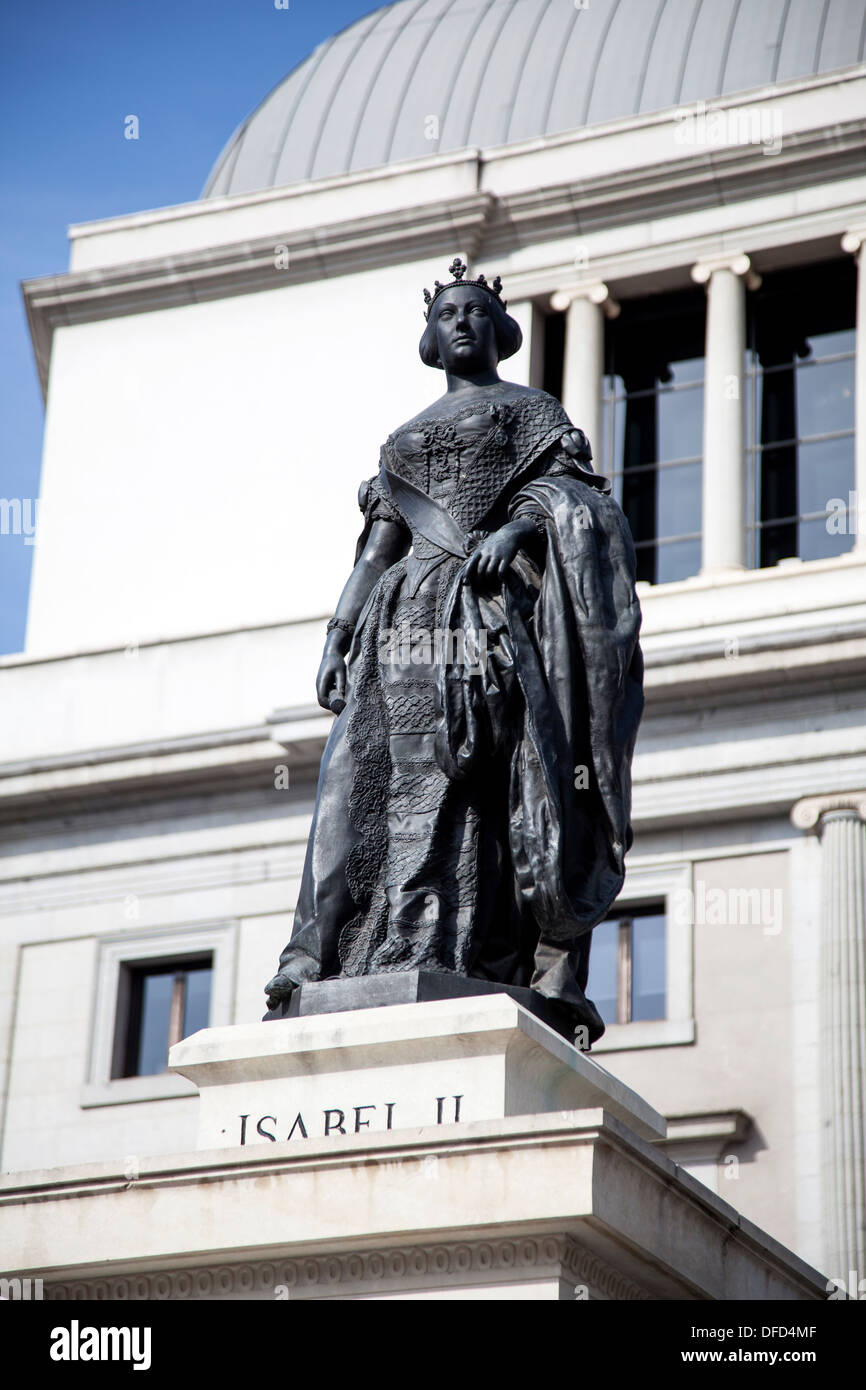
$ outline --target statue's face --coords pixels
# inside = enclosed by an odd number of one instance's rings
[[[498,362],[498,350],[494,323],[490,311],[489,297],[484,291],[471,286],[449,288],[440,295],[436,304],[436,340],[440,359],[445,370],[467,374],[473,374],[494,369]]]

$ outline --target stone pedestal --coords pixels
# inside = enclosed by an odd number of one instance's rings
[[[601,1107],[643,1138],[664,1138],[666,1122],[644,1101],[504,992],[487,995],[288,1018],[274,1022],[204,1030],[176,1045],[171,1051],[171,1068],[194,1082],[201,1092],[198,1148],[285,1142],[474,1122]]]
[[[391,1006],[204,1031],[173,1048],[171,1064],[201,1090],[199,1152],[0,1177],[0,1262],[9,1275],[42,1279],[48,1299],[147,1299],[704,1300],[825,1299],[827,1281],[653,1147],[666,1123],[640,1098],[506,995]]]

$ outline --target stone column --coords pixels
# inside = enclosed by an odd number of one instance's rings
[[[510,381],[535,388],[541,388],[543,384],[544,346],[544,313],[531,299],[515,301],[509,301],[508,312],[520,325],[523,336],[523,344],[518,353],[508,360],[507,375]]]
[[[707,286],[703,445],[703,538],[702,573],[745,569],[745,484],[744,375],[746,339],[745,289],[761,284],[745,254],[736,254],[704,261],[692,267],[692,279]]]
[[[566,311],[562,399],[563,405],[574,425],[583,430],[590,440],[597,470],[602,471],[601,454],[601,409],[604,368],[604,317],[616,318],[621,307],[611,298],[607,284],[596,282],[556,293],[551,297],[551,307],[558,312]]]
[[[855,516],[851,524],[856,524],[855,549],[866,550],[866,248],[866,228],[846,233],[842,240],[843,250],[855,255],[858,267],[856,319],[855,361]]]
[[[866,1277],[866,1024],[866,791],[836,796],[806,798],[793,808],[792,821],[799,829],[811,829],[820,836],[822,848],[822,913],[819,993],[820,1025],[819,1033],[823,1148],[822,1159],[823,1217],[825,1240],[824,1273],[849,1283],[849,1273],[856,1270],[858,1280]]]

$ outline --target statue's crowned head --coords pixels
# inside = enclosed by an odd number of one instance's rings
[[[463,308],[472,309],[472,317],[476,319],[479,314],[490,322],[495,340],[495,355],[498,362],[514,355],[522,345],[522,330],[516,320],[507,313],[507,302],[501,298],[502,282],[498,275],[490,282],[482,273],[476,279],[466,278],[467,265],[456,257],[448,268],[452,278],[451,283],[434,282],[434,292],[424,289],[426,328],[419,344],[419,352],[426,365],[443,369],[442,346],[439,329],[440,317],[451,318]]]

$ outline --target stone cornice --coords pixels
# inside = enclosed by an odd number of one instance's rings
[[[299,790],[314,776],[333,718],[313,705],[265,713],[261,725],[103,747],[0,764],[0,823],[55,816],[65,809],[119,810],[123,802],[165,796],[173,799],[205,792],[269,790],[276,766],[285,764]],[[866,675],[866,620],[855,604],[853,612],[801,614],[796,628],[746,621],[703,633],[699,630],[649,634],[645,643],[647,721],[688,712],[704,705],[708,688],[722,705],[740,708],[743,720],[760,720],[795,695],[820,694],[832,688],[860,688]],[[833,758],[836,770],[829,787],[862,782],[862,748],[852,744],[841,768],[839,748],[828,745],[826,755],[810,755],[809,764],[772,766],[732,768],[683,783],[680,775],[645,784],[637,764],[634,790],[636,821],[704,818],[708,808],[773,807],[785,814],[799,794],[828,788],[826,758]]]
[[[376,268],[420,256],[451,252],[458,246],[469,258],[475,258],[495,198],[489,193],[476,193],[456,198],[446,206],[439,202],[392,212],[187,253],[25,281],[22,286],[42,388],[46,392],[53,330],[57,327],[184,305],[336,276],[366,268]]]
[[[398,263],[410,257],[432,256],[459,248],[471,259],[487,259],[532,243],[730,203],[793,186],[803,187],[863,173],[862,149],[866,134],[866,119],[790,135],[768,169],[767,157],[751,146],[709,150],[610,174],[499,194],[488,188],[373,216],[318,225],[230,244],[107,267],[24,281],[23,290],[41,382],[46,391],[52,335],[55,327],[263,290]],[[536,285],[532,274],[518,273],[509,280],[510,299],[530,293],[551,293],[550,274]],[[712,253],[712,240],[708,239],[685,262]],[[276,247],[284,248],[285,268],[276,268]],[[843,233],[832,219],[827,234]]]
[[[835,757],[788,764],[784,762],[728,772],[702,771],[699,776],[644,781],[635,773],[632,815],[633,824],[641,832],[672,827],[707,825],[718,827],[721,823],[786,816],[805,787],[821,791],[850,781],[862,786],[866,766],[866,758],[862,754],[845,761]]]
[[[501,194],[483,244],[485,258],[537,240],[564,236],[579,237],[593,231],[725,205],[754,198],[782,188],[803,187],[862,175],[866,119],[788,135],[779,154],[770,161],[751,145],[713,149],[587,179]]]
[[[723,657],[733,685],[736,683],[737,661],[746,656],[782,652],[792,652],[805,648],[809,649],[846,640],[866,638],[866,620],[856,618],[847,622],[837,621],[820,630],[810,626],[806,626],[774,632],[758,632],[753,635],[745,635],[737,639],[735,654],[727,655],[725,651],[726,640],[722,637],[701,640],[700,634],[689,635],[692,639],[671,643],[663,648],[656,646],[644,652],[646,669],[684,665],[691,662],[710,661]]]
[[[381,186],[404,180],[407,175],[429,175],[443,169],[462,170],[478,186],[478,167],[482,152],[473,146],[455,152],[437,153],[429,156],[353,171],[347,174],[330,175],[287,185],[278,185],[248,192],[200,198],[193,202],[176,204],[74,224],[69,227],[69,239],[73,242],[82,242],[103,236],[107,232],[147,227],[160,223],[183,223],[209,218],[215,213],[250,209],[277,203],[305,201],[312,195],[319,196],[348,189],[356,193],[370,185]]]
[[[750,1115],[740,1109],[723,1112],[705,1112],[669,1117],[667,1137],[656,1142],[658,1146],[675,1161],[682,1164],[692,1158],[703,1158],[718,1161],[730,1144],[740,1144],[747,1138],[754,1124]]]
[[[53,816],[67,809],[110,807],[143,795],[181,797],[204,791],[260,789],[264,792],[274,785],[275,769],[284,764],[293,780],[314,776],[333,719],[326,712],[312,717],[303,708],[282,719],[278,727],[264,726],[190,737],[171,738],[134,745],[87,750],[79,753],[0,765],[0,824],[26,816]]]

